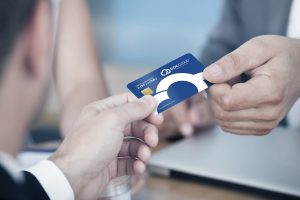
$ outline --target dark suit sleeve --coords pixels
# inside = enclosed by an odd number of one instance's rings
[[[49,199],[49,198],[46,192],[41,185],[34,175],[31,174],[31,173],[24,171],[26,172],[23,172],[25,177],[25,181],[23,185],[23,189],[30,198],[31,196],[31,199],[41,199],[45,200]]]
[[[13,179],[0,165],[0,199],[3,200],[27,200],[38,199],[45,200],[49,199],[49,198],[44,190],[40,184],[35,177],[31,174],[27,172],[24,172],[24,174],[25,180],[21,183],[16,183]]]
[[[236,48],[242,43],[241,32],[242,28],[242,24],[239,7],[241,2],[238,0],[226,0],[224,3],[222,14],[217,26],[213,29],[205,46],[202,53],[201,60],[205,66],[206,66],[214,62],[223,56],[234,50]]]

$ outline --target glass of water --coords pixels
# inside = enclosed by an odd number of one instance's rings
[[[111,180],[105,189],[101,192],[100,196],[100,200],[131,200],[131,177],[129,176],[120,176],[122,177],[118,177]]]

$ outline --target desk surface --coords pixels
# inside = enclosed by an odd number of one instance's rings
[[[150,200],[154,199],[165,200],[197,200],[201,199],[210,200],[238,200],[269,199],[267,198],[253,194],[226,188],[223,188],[219,186],[210,185],[202,183],[197,183],[188,181],[178,180],[160,177],[151,176],[146,179],[146,184],[144,188],[133,197],[133,200]]]
[[[273,199],[261,194],[255,194],[255,192],[243,191],[232,188],[205,182],[198,182],[190,180],[176,179],[172,178],[149,175],[145,180],[145,185],[143,189],[136,194],[133,198],[133,200],[150,200],[154,199],[165,200],[197,200],[201,199],[210,200],[255,200],[263,200]],[[165,141],[161,141],[157,148],[153,151],[157,151],[169,145],[169,143]]]
[[[231,188],[219,186],[211,184],[197,182],[153,176],[150,175],[146,178],[145,187],[133,197],[133,200],[148,200],[152,199],[167,200],[197,200],[201,199],[210,200],[250,200],[271,199],[254,193],[242,191]],[[148,67],[148,69],[138,68],[140,69],[134,68],[130,69],[123,67],[119,67],[117,68],[108,66],[105,71],[106,79],[107,79],[110,90],[113,94],[122,92],[127,91],[126,86],[127,83],[146,73],[150,71]],[[47,106],[53,109],[47,114],[43,116],[40,122],[40,125],[49,124],[56,124],[58,120],[58,116],[56,106],[54,100]],[[158,148],[159,149],[169,144],[165,142],[161,142]]]

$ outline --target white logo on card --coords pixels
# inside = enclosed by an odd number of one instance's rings
[[[171,73],[171,70],[169,69],[163,69],[160,74],[163,76],[165,76]]]
[[[204,90],[208,87],[204,81],[203,74],[202,72],[199,73],[195,74],[183,73],[179,73],[173,74],[169,76],[162,79],[157,86],[156,90],[156,94],[154,97],[156,100],[157,101],[156,112],[157,114],[157,109],[160,103],[170,98],[168,95],[168,88],[173,84],[177,82],[183,81],[192,83],[197,89],[199,93],[200,92]]]
[[[166,76],[170,74],[173,70],[176,70],[188,64],[189,63],[189,59],[187,59],[167,69],[162,69],[161,74],[160,72],[161,76]]]

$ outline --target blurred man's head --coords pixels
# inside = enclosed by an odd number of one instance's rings
[[[7,134],[7,138],[15,132],[25,132],[30,124],[32,119],[40,109],[45,97],[47,87],[51,71],[50,66],[51,21],[50,2],[47,0],[1,0],[0,3],[0,135]],[[0,147],[3,145],[0,140]],[[12,140],[17,138],[10,138]]]

